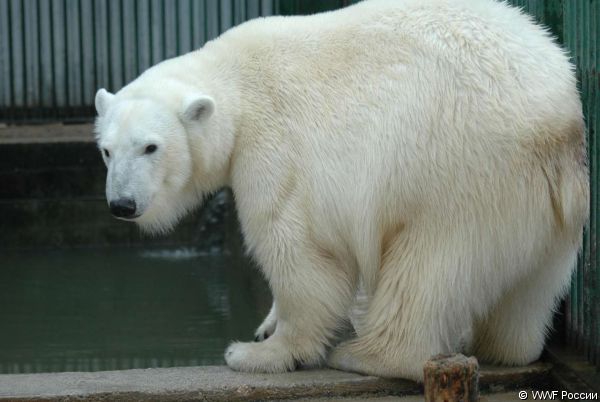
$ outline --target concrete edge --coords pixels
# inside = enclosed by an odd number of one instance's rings
[[[385,396],[391,395],[398,396],[414,395],[422,392],[421,384],[401,379],[386,379],[327,369],[302,370],[281,374],[251,374],[234,372],[224,366],[207,366],[154,369],[144,369],[98,372],[0,375],[0,400],[23,401],[148,401],[152,400],[171,401],[189,401],[204,400],[227,401],[274,400],[313,398]],[[503,392],[516,389],[537,388],[548,381],[552,366],[547,363],[538,362],[525,367],[482,367],[480,381],[482,392]]]
[[[94,142],[95,140],[93,129],[94,127],[92,123],[80,124],[66,124],[56,123],[56,124],[4,126],[0,128],[0,145],[5,144],[22,144],[45,143],[70,142]]]

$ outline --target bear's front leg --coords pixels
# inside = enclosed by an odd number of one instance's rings
[[[275,300],[274,300],[271,308],[267,316],[264,320],[262,324],[259,326],[255,332],[255,342],[261,342],[270,337],[274,333],[276,326],[277,321],[276,314],[276,304]]]
[[[229,367],[237,371],[274,373],[294,370],[299,365],[312,366],[320,364],[324,359],[327,346],[334,336],[337,328],[345,316],[352,301],[355,284],[352,274],[343,270],[333,259],[320,257],[319,253],[296,246],[297,242],[291,247],[284,247],[267,254],[259,253],[258,258],[263,257],[262,267],[270,283],[277,305],[273,312],[275,317],[276,326],[272,335],[262,342],[232,343],[225,352],[225,359]],[[282,245],[282,241],[270,243]],[[264,258],[273,255],[272,259]]]

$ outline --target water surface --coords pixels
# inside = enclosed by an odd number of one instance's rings
[[[251,340],[253,332],[269,309],[270,294],[257,269],[243,257],[228,255],[205,255],[192,249],[148,250],[111,248],[19,253],[0,253],[0,373],[87,371],[176,366],[223,364],[223,350],[232,339]]]

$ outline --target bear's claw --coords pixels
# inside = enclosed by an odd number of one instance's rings
[[[259,333],[255,336],[254,341],[257,342],[261,342],[269,338],[271,334],[267,331],[265,331],[260,333]]]

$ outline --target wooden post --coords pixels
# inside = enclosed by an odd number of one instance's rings
[[[441,355],[435,356],[424,364],[424,394],[426,402],[475,402],[479,400],[479,392],[478,388],[479,374],[478,360],[474,357],[467,357],[461,354],[454,354],[452,355]]]

